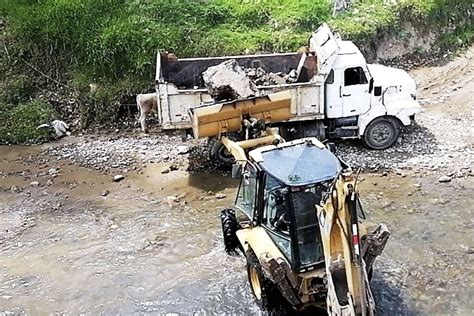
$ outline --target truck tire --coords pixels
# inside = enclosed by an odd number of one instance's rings
[[[223,236],[225,251],[229,254],[235,253],[237,248],[240,248],[240,243],[237,237],[236,233],[239,228],[240,230],[240,226],[238,223],[235,215],[235,211],[232,209],[225,209],[221,211],[220,216],[222,226]]]
[[[275,284],[265,277],[258,259],[252,250],[250,248],[246,253],[248,278],[251,290],[257,304],[262,310],[267,311],[271,315],[279,314],[279,310],[285,309],[284,302],[286,301],[281,294]]]
[[[363,140],[366,146],[372,149],[380,150],[385,149],[393,145],[397,140],[399,136],[400,132],[400,126],[398,122],[394,119],[387,117],[380,117],[373,120],[367,127],[364,133]]]
[[[218,140],[214,138],[213,138],[209,140],[210,154],[210,159],[219,167],[230,169],[234,163],[235,162],[235,158],[231,155],[227,149],[220,140]]]

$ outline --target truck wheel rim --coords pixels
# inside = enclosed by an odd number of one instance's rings
[[[255,267],[251,267],[250,270],[250,281],[252,288],[254,294],[258,300],[261,300],[261,289],[259,277],[258,273]]]
[[[384,143],[390,139],[391,139],[393,133],[392,132],[391,127],[386,124],[379,124],[375,126],[374,126],[371,132],[371,137],[374,142],[379,145]]]

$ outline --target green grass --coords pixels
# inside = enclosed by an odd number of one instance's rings
[[[45,123],[50,124],[56,116],[55,112],[49,104],[37,101],[22,103],[15,106],[0,103],[0,120],[2,123],[0,126],[0,144],[36,144],[48,141],[55,138],[54,131],[49,128],[45,128],[37,129],[38,126]]]

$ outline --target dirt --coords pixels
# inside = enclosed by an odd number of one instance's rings
[[[194,171],[189,161],[206,153],[193,151],[194,143],[172,135],[166,138],[129,134],[73,137],[38,147],[0,147],[0,313],[10,314],[81,313],[142,313],[255,314],[259,313],[248,288],[244,258],[224,255],[218,211],[233,203],[237,183],[226,175]],[[472,301],[474,284],[472,263],[474,251],[472,206],[474,202],[472,171],[471,99],[472,77],[470,52],[441,67],[419,69],[412,72],[419,84],[424,109],[417,119],[420,129],[405,137],[420,139],[408,147],[398,144],[393,151],[377,152],[366,150],[359,143],[339,144],[339,149],[349,160],[393,164],[387,167],[365,168],[359,187],[369,223],[386,222],[392,234],[384,253],[375,263],[373,290],[380,315],[469,315],[474,308]],[[439,177],[452,173],[450,182],[440,184]],[[113,182],[113,175],[124,174],[123,181]],[[189,146],[187,153],[178,154],[180,145]],[[425,141],[431,150],[418,149]]]

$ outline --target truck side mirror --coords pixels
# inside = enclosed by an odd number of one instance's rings
[[[372,78],[370,78],[369,85],[369,94],[372,93],[373,87],[374,89],[374,79]]]
[[[378,86],[374,88],[374,96],[381,96],[382,94],[382,87],[380,86]]]
[[[240,163],[236,163],[232,165],[232,175],[231,175],[233,179],[240,179],[242,175],[242,165]]]

